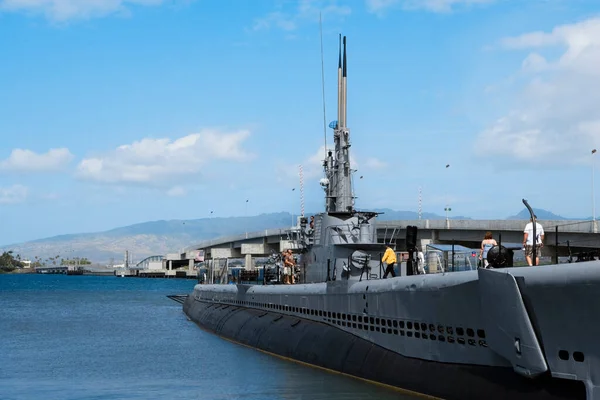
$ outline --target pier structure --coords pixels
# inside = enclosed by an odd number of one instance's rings
[[[82,266],[66,265],[52,265],[50,266],[43,266],[35,268],[35,272],[39,274],[54,274],[75,275],[84,275],[84,270]]]

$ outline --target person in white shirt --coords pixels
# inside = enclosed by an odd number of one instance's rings
[[[525,254],[528,265],[531,266],[533,265],[532,259],[533,255],[533,247],[534,243],[533,232],[533,219],[531,218],[529,223],[526,224],[524,231],[523,245],[525,248]],[[536,238],[535,242],[536,248],[536,255],[535,266],[539,265],[539,261],[541,254],[541,248],[543,247],[544,233],[543,226],[536,221]]]

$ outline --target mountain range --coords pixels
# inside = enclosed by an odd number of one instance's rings
[[[62,258],[85,257],[97,263],[121,263],[125,256],[125,250],[129,251],[130,257],[135,262],[151,255],[161,255],[174,252],[203,240],[212,239],[223,236],[267,229],[286,228],[291,226],[293,217],[289,212],[278,212],[245,217],[208,218],[189,220],[163,220],[140,223],[113,229],[103,232],[61,235],[22,243],[0,246],[0,252],[12,250],[24,259],[38,257],[42,259],[58,256]],[[396,211],[389,209],[375,209],[381,213],[377,219],[381,221],[402,220],[418,220],[418,213],[410,211]],[[564,220],[568,219],[541,209],[533,209],[540,220]],[[529,220],[529,213],[524,209],[517,214],[506,219]],[[431,213],[422,213],[422,219],[443,219],[446,217]],[[456,216],[451,219],[472,219],[464,216]]]

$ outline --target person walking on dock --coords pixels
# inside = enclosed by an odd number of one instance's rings
[[[488,268],[489,264],[487,259],[487,255],[489,251],[492,247],[497,245],[497,243],[494,238],[493,240],[492,233],[488,231],[485,235],[484,239],[481,243],[481,251],[479,259],[482,260],[483,264],[482,268]]]
[[[533,265],[533,247],[534,243],[533,232],[533,218],[530,218],[530,222],[526,224],[524,231],[523,245],[525,248],[525,254],[528,265],[531,266]],[[535,266],[539,265],[539,260],[541,256],[541,248],[543,247],[544,233],[543,226],[536,221],[535,224],[536,236],[535,240],[536,252]],[[533,216],[537,219],[537,216]]]
[[[383,256],[381,261],[387,263],[387,267],[384,274],[383,279],[387,278],[388,273],[391,273],[392,277],[395,277],[396,275],[394,270],[394,266],[397,261],[396,255],[394,251],[390,246],[386,246],[386,250]]]

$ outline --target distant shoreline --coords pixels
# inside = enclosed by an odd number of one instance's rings
[[[36,272],[34,268],[16,268],[15,270],[11,271],[0,271],[0,274],[35,274]]]

